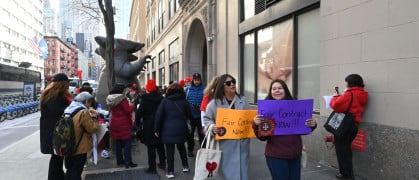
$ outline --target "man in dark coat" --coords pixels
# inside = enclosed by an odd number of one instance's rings
[[[146,82],[147,83],[145,87],[147,93],[141,96],[140,105],[135,114],[135,120],[138,127],[137,129],[142,130],[142,135],[143,137],[142,142],[147,145],[148,159],[148,163],[149,167],[145,172],[152,173],[157,173],[156,168],[156,149],[159,156],[159,162],[158,167],[165,170],[166,162],[165,149],[159,138],[154,135],[154,122],[155,114],[160,103],[163,98],[163,96],[158,92],[155,80],[151,79]]]

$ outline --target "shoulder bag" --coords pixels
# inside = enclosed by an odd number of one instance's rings
[[[325,124],[324,123],[324,128],[335,136],[335,138],[339,138],[343,137],[351,130],[355,127],[355,120],[354,122],[355,117],[350,111],[351,105],[352,107],[353,98],[353,94],[351,91],[351,98],[348,109],[344,112],[340,113],[333,111],[328,118]]]
[[[196,180],[212,179],[216,177],[220,165],[222,152],[219,148],[219,141],[215,141],[214,136],[212,135],[210,130],[208,130],[201,145],[201,149],[198,150],[197,153],[195,164],[195,174],[193,179]],[[211,125],[209,129],[213,128],[212,127]],[[205,143],[205,148],[204,146]]]

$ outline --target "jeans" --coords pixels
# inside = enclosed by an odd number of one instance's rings
[[[67,170],[65,176],[65,180],[82,180],[81,175],[83,171],[83,169],[87,159],[87,154],[85,153],[83,154],[79,154],[74,156],[66,157],[65,160],[65,166]]]
[[[117,162],[118,164],[123,163],[126,165],[132,162],[131,151],[131,139],[127,140],[115,140],[116,150],[116,156]],[[123,153],[122,151],[123,148]]]
[[[53,180],[64,179],[63,162],[63,157],[57,156],[59,155],[52,154],[50,160],[49,165],[48,176],[48,180]]]
[[[179,143],[181,144],[166,144],[167,161],[168,169],[167,167],[167,172],[174,172],[174,157],[175,145],[176,145],[179,152],[181,158],[182,164],[185,167],[189,167],[188,165],[186,153],[186,149],[184,143]]]
[[[275,158],[266,156],[266,161],[271,174],[273,180],[300,180],[301,174],[301,157],[299,157],[295,159],[287,159]]]

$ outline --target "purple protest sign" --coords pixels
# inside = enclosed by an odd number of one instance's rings
[[[314,99],[306,99],[304,100],[258,100],[258,114],[263,115],[267,119],[273,119],[276,123],[270,123],[275,125],[273,135],[280,135],[303,134],[310,134],[313,130],[305,125],[305,121],[312,118],[313,106]],[[264,123],[265,126],[270,126],[269,123]],[[267,130],[270,127],[266,127]]]

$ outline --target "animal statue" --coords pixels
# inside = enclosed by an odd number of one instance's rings
[[[145,65],[150,62],[151,55],[147,55],[138,59],[138,57],[132,54],[143,48],[145,44],[131,41],[123,39],[114,39],[114,68],[115,84],[125,84],[123,85],[139,84],[137,77],[141,72],[145,70]],[[106,65],[102,67],[101,72],[99,76],[99,81],[96,96],[97,101],[101,104],[103,109],[108,109],[106,103],[106,98],[109,93],[108,81],[110,81],[109,74],[109,69]],[[107,61],[105,54],[106,42],[106,38],[101,36],[96,36],[95,40],[100,46],[94,51],[99,55],[106,61]]]

